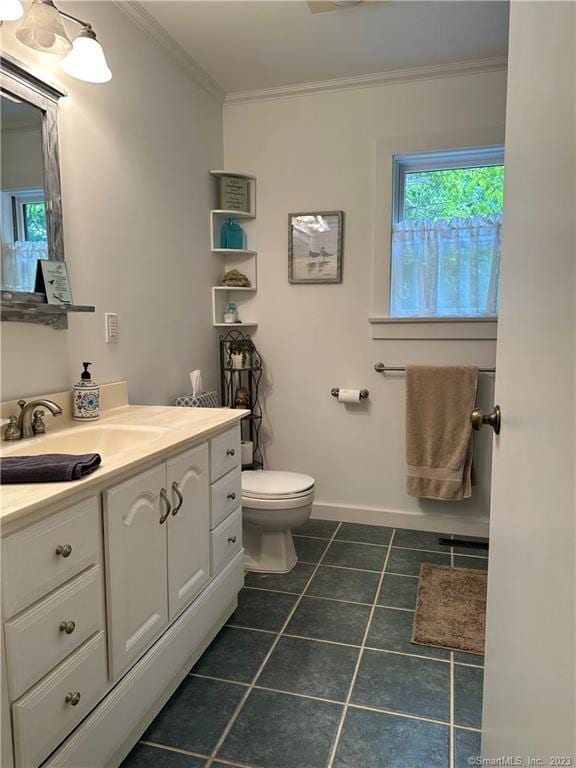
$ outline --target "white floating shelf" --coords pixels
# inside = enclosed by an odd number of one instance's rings
[[[252,250],[239,249],[221,248],[212,248],[211,252],[216,254],[228,256],[253,256],[257,255],[257,252]]]
[[[213,177],[219,178],[223,176],[238,178],[242,178],[250,180],[255,180],[256,178],[254,175],[241,172],[226,171],[220,170],[211,170],[210,173]]]
[[[213,209],[211,212],[213,215],[224,216],[235,219],[255,219],[255,214],[251,212],[236,210],[217,209]]]
[[[257,322],[243,322],[239,323],[213,323],[214,327],[225,327],[229,328],[246,327],[257,327]]]
[[[235,269],[247,276],[251,287],[237,287],[220,284],[212,287],[212,323],[215,328],[229,328],[257,327],[257,323],[244,319],[252,314],[250,306],[257,291],[257,252],[247,247],[238,249],[228,248],[221,248],[221,230],[227,218],[247,222],[256,219],[256,177],[251,174],[235,171],[211,170],[210,175],[214,178],[213,189],[215,206],[221,204],[220,190],[222,177],[230,177],[247,180],[248,194],[247,211],[213,208],[210,212],[210,246],[211,252],[221,257],[221,273],[218,278],[223,279],[226,272]],[[238,309],[239,323],[229,324],[223,322],[225,310],[229,303],[234,303]],[[248,240],[244,242],[245,247],[249,245],[249,233],[251,228],[247,226]]]
[[[236,292],[240,291],[251,292],[256,292],[257,288],[255,287],[230,286],[222,285],[217,286],[213,286],[213,290],[218,291],[232,291]]]

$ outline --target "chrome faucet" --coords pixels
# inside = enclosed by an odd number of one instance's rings
[[[7,426],[4,435],[4,440],[11,441],[23,438],[30,438],[45,432],[45,427],[42,417],[44,412],[35,409],[42,408],[47,408],[54,417],[62,414],[62,408],[56,403],[47,399],[39,399],[28,402],[24,400],[17,401],[21,409],[18,417],[14,416],[10,417],[10,422]]]

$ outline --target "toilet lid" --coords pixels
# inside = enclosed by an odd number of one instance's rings
[[[314,487],[314,479],[307,475],[284,471],[259,470],[242,472],[242,491],[244,496],[254,498],[291,498],[301,495]]]

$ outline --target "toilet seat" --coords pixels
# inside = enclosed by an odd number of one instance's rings
[[[278,515],[283,511],[311,505],[314,499],[314,491],[308,493],[308,494],[291,498],[257,498],[242,495],[243,508],[247,507],[253,510],[267,510],[273,514],[278,511]]]
[[[292,472],[267,470],[242,471],[242,497],[250,502],[259,500],[288,502],[292,500],[301,501],[314,494],[314,479],[307,475]]]

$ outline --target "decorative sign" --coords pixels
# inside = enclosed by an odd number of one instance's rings
[[[249,212],[248,180],[243,178],[223,176],[220,179],[220,207],[224,210],[233,210]]]
[[[55,305],[72,305],[72,298],[70,284],[66,263],[62,261],[44,260],[39,260],[37,268],[35,292],[46,294],[47,303]]]

